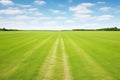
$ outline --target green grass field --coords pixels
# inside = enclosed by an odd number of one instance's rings
[[[72,31],[8,31],[2,32],[1,30],[0,35],[0,80],[120,80],[120,32],[116,32],[92,31],[85,31],[81,32],[77,31],[78,32]]]

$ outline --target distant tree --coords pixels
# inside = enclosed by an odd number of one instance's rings
[[[7,31],[7,29],[5,28],[3,28],[3,31]]]

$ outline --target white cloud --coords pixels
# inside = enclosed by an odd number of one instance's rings
[[[45,5],[47,3],[43,0],[35,0],[34,3],[40,5]]]
[[[105,4],[107,2],[103,2],[100,1],[96,3],[100,4]]]
[[[10,0],[0,0],[0,4],[5,5],[14,5],[14,3]]]
[[[49,17],[45,17],[47,16],[43,17],[40,17],[41,20],[49,20],[53,18]]]
[[[59,17],[55,17],[55,19],[61,20],[62,19],[66,19],[66,17],[58,16]]]
[[[75,13],[84,14],[91,13],[93,12],[85,7],[81,6],[77,6],[77,7],[72,8],[74,7],[70,7],[70,11],[73,11]]]
[[[110,20],[114,18],[114,16],[110,15],[101,15],[103,16],[98,16],[96,19],[101,21],[106,20]]]
[[[89,9],[91,7],[95,5],[96,4],[90,3],[84,3],[80,4],[74,7],[70,7],[69,10],[75,13],[74,14],[73,16],[74,16],[78,19],[82,20],[86,20],[90,19],[91,16],[90,13],[93,13],[93,10]]]
[[[43,14],[37,11],[32,13],[36,16],[40,16],[43,15]]]
[[[16,16],[15,19],[18,20],[27,20],[28,18],[28,21],[31,17],[24,15],[18,15],[20,16]]]
[[[95,5],[96,4],[90,3],[83,3],[79,5],[86,7],[91,7]]]
[[[86,14],[94,12],[88,8],[94,6],[94,4],[90,3],[83,3],[81,4],[80,4],[74,7],[70,7],[69,10],[77,14]]]
[[[31,7],[26,9],[27,8],[20,9],[22,8],[12,7],[8,7],[10,8],[0,10],[0,14],[9,15],[18,15],[19,14],[26,15],[39,16],[44,15],[42,13],[38,11],[38,8]]]
[[[25,8],[29,8],[33,6],[31,5],[30,5],[18,4],[18,6]]]
[[[22,10],[20,10],[16,8],[10,8],[6,9],[0,10],[0,14],[5,14],[9,15],[14,14],[19,14],[23,13]]]
[[[35,8],[30,8],[27,10],[32,11],[37,11],[39,9]]]
[[[91,15],[87,14],[83,15],[85,14],[78,15],[80,14],[78,14],[73,15],[77,18],[75,19],[78,19],[82,21],[91,19],[93,17]]]
[[[39,16],[44,15],[40,12],[39,12],[38,8],[31,7],[31,8],[26,9],[22,10],[24,11],[24,14],[30,14],[31,15],[32,13],[32,16]]]
[[[55,14],[65,14],[67,13],[63,11],[50,9],[49,11],[50,11]]]
[[[108,11],[112,8],[110,7],[103,7],[99,9],[102,11]]]

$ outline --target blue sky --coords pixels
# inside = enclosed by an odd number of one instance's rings
[[[0,0],[0,25],[1,29],[3,27],[15,29],[30,29],[28,30],[35,29],[52,30],[71,29],[79,28],[80,29],[90,29],[94,28],[95,29],[97,28],[112,27],[116,26],[120,28],[120,4],[119,0],[23,0]]]

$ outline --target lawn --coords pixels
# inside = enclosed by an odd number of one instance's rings
[[[118,31],[1,31],[0,34],[0,80],[120,80],[120,32]]]

